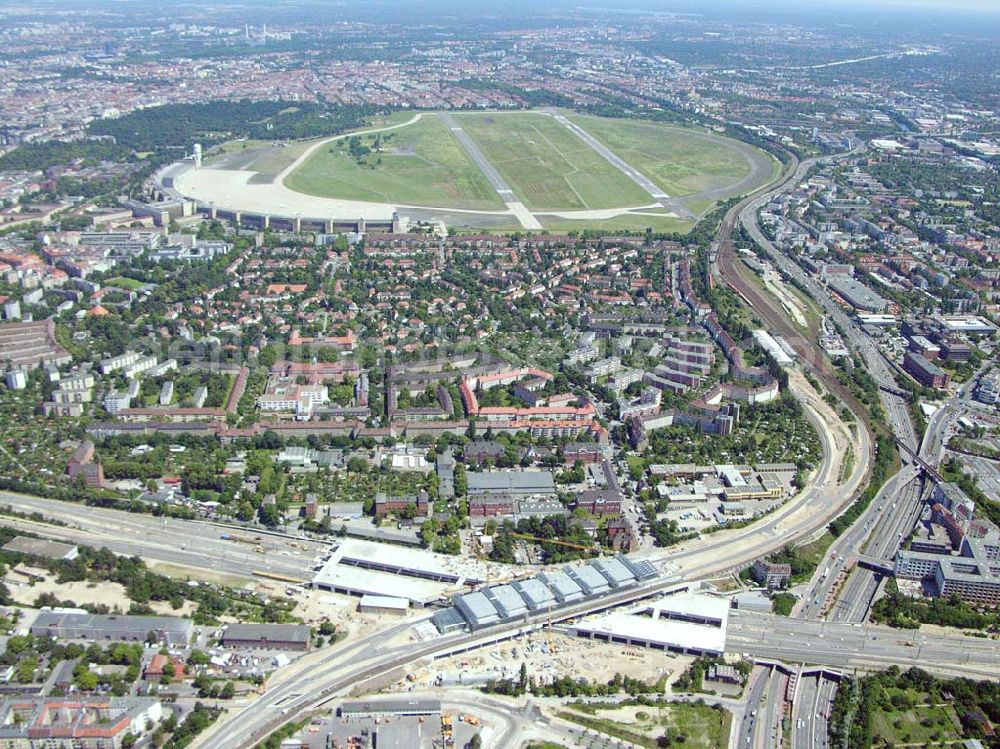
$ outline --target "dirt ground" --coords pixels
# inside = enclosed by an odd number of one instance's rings
[[[588,640],[554,633],[548,639],[542,632],[504,643],[493,649],[487,648],[435,662],[417,677],[418,682],[432,685],[439,676],[457,677],[461,674],[494,678],[516,677],[522,661],[526,663],[530,675],[545,681],[560,676],[583,677],[595,683],[607,683],[619,672],[652,683],[667,674],[669,683],[679,677],[691,662],[691,658],[633,647]],[[549,654],[544,653],[543,646],[549,649]]]
[[[71,601],[78,605],[90,604],[95,605],[106,605],[113,609],[117,606],[123,612],[128,610],[131,603],[126,594],[124,587],[117,583],[107,582],[96,583],[81,581],[59,584],[51,576],[33,584],[28,584],[25,577],[11,572],[7,578],[12,598],[21,605],[33,606],[38,596],[44,593],[52,593],[62,601]],[[191,602],[186,602],[181,609],[173,609],[168,602],[149,602],[151,606],[157,614],[176,616],[189,616],[195,608]]]

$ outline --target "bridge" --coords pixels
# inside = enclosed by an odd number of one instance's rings
[[[945,483],[945,479],[941,475],[936,468],[929,463],[920,456],[919,452],[914,450],[899,439],[899,437],[894,435],[894,439],[898,447],[910,456],[914,464],[924,471],[936,484]]]
[[[880,390],[904,399],[908,399],[911,397],[911,393],[894,386],[890,386],[882,384],[877,385]]]
[[[858,566],[872,571],[885,576],[894,576],[894,564],[883,559],[863,554],[857,556],[857,562]]]

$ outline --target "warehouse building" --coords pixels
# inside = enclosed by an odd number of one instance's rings
[[[75,609],[54,609],[40,612],[30,629],[32,635],[62,639],[119,642],[145,642],[151,637],[170,646],[184,647],[188,645],[194,632],[193,620],[171,617],[113,615],[98,615]]]
[[[55,560],[72,560],[78,557],[78,548],[74,545],[52,541],[21,536],[16,536],[3,546],[3,551],[23,554]]]
[[[311,638],[311,629],[306,625],[277,624],[233,623],[227,626],[223,633],[221,644],[225,647],[232,648],[275,650],[291,650],[304,651],[309,649]]]
[[[512,497],[545,496],[553,496],[555,492],[555,486],[552,473],[548,471],[508,471],[504,472],[471,472],[467,474],[467,492],[470,497],[489,494],[497,494]]]

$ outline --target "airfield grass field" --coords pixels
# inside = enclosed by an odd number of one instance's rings
[[[346,199],[480,210],[501,210],[504,205],[482,173],[467,155],[455,137],[438,116],[428,113],[412,124],[387,132],[357,135],[359,146],[371,152],[351,152],[351,138],[338,139],[321,147],[285,180],[286,187],[308,194]]]
[[[534,211],[558,211],[598,209],[648,205],[655,202],[650,195],[559,122],[550,117],[537,113],[507,113],[484,112],[456,114],[455,118],[477,144],[485,156],[496,168],[528,208]]]
[[[744,154],[749,153],[752,158],[763,159],[762,168],[768,162],[766,177],[773,176],[777,162],[760,152],[738,143],[696,131],[645,121],[622,119],[611,119],[573,114],[568,117],[603,143],[626,162],[638,169],[674,198],[709,191],[724,191],[729,186],[749,176],[753,168]]]
[[[510,212],[487,175],[492,171],[501,177],[545,231],[641,231],[650,226],[656,232],[686,231],[721,200],[749,192],[775,178],[778,163],[764,152],[740,142],[705,132],[649,121],[615,119],[561,112],[670,197],[665,206],[553,115],[560,112],[528,111],[467,111],[450,113],[451,120],[436,112],[394,112],[371,123],[365,129],[331,139],[272,144],[255,141],[234,142],[212,150],[210,168],[252,173],[246,186],[267,189],[283,178],[282,191],[323,198],[400,206],[418,220],[440,221],[465,231],[480,227],[487,231],[518,230],[528,226]],[[451,127],[459,125],[480,153],[469,153]],[[295,201],[276,191],[274,201]]]

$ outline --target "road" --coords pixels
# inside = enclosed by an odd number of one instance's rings
[[[772,668],[758,666],[754,668],[746,687],[746,703],[737,732],[736,738],[737,746],[741,748],[749,747],[753,744],[758,725],[758,714],[761,710],[772,674]]]
[[[996,678],[1000,671],[1000,652],[994,640],[960,635],[923,633],[915,630],[899,630],[880,625],[799,620],[786,617],[735,611],[729,618],[726,651],[758,658],[796,663],[809,663],[837,668],[878,669],[895,664],[920,664],[930,670],[947,675],[965,675],[971,678]]]
[[[828,618],[834,621],[864,621],[882,586],[883,578],[870,570],[852,566],[859,551],[891,565],[897,552],[919,520],[926,507],[925,500],[930,484],[914,464],[903,466],[901,471],[888,480],[859,521],[840,537],[831,548],[827,564],[832,569],[828,578],[813,581],[809,594],[794,613],[805,618],[816,618],[826,610]],[[965,401],[972,391],[971,380],[931,416],[920,443],[919,454],[924,461],[933,466],[939,466],[944,452],[944,446]],[[832,590],[839,574],[849,575],[839,591]],[[836,593],[833,604],[829,605],[830,598]]]
[[[63,526],[4,516],[4,524],[43,535],[50,538],[100,547],[105,546],[119,555],[133,555],[206,572],[213,576],[234,576],[252,579],[254,571],[264,569],[272,573],[305,580],[316,556],[328,550],[329,544],[297,538],[285,538],[251,529],[225,527],[205,522],[175,519],[101,508],[0,491],[0,505],[9,506],[22,513],[39,513],[44,517],[63,522]],[[220,538],[223,533],[247,539],[248,544]],[[254,551],[259,546],[263,553]]]
[[[754,742],[756,749],[779,749],[783,744],[783,724],[786,703],[785,699],[789,676],[778,669],[772,669],[770,681],[765,699],[764,710],[759,716],[758,725]]]
[[[828,720],[837,685],[833,680],[826,678],[821,674],[810,674],[802,677],[798,696],[793,707],[792,749],[826,749],[828,745]]]

